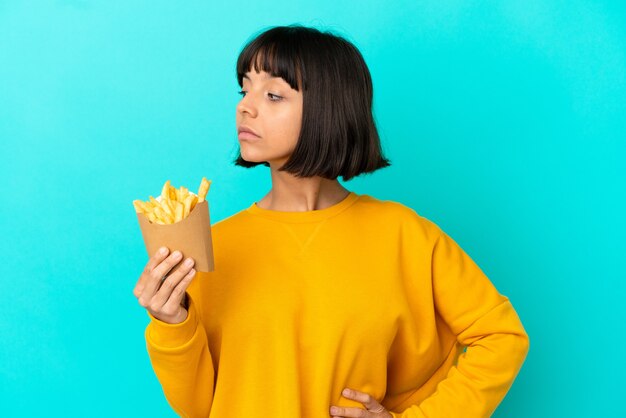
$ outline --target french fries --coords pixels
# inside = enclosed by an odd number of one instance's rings
[[[203,178],[199,187],[198,197],[198,201],[200,202],[204,201],[207,193],[210,186],[211,181],[207,181],[207,179],[203,177]]]
[[[142,213],[147,216],[151,223],[166,224],[172,224],[180,221],[186,218],[197,204],[205,200],[212,181],[203,177],[198,191],[197,195],[191,192],[183,186],[177,189],[172,186],[168,179],[162,187],[161,195],[157,198],[150,196],[148,201],[134,200],[133,204],[137,213]]]

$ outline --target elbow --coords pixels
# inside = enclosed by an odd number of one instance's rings
[[[528,354],[530,345],[529,335],[524,332],[519,333],[508,334],[506,348],[503,345],[499,363],[503,366],[500,370],[502,382],[508,391],[508,389],[519,373],[522,368]]]
[[[529,336],[525,331],[524,333],[521,337],[522,342],[521,343],[521,348],[523,352],[523,355],[524,359],[525,359],[529,351],[530,345],[530,341]]]
[[[525,360],[529,351],[530,346],[530,342],[529,335],[524,331],[514,335],[515,337],[512,341],[510,346],[511,354],[512,358],[517,360],[518,366],[521,367]]]

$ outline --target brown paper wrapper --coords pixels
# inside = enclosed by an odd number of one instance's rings
[[[176,250],[180,251],[184,257],[179,264],[187,257],[191,257],[195,261],[193,269],[200,272],[214,272],[214,264],[212,240],[208,204],[208,200],[197,203],[186,218],[173,224],[163,225],[151,222],[143,213],[137,213],[139,223],[149,258],[152,257],[160,247],[165,246],[172,252]],[[177,270],[176,265],[171,271]]]

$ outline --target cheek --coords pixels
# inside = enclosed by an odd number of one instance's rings
[[[282,142],[288,143],[293,145],[297,142],[300,131],[301,125],[301,120],[299,115],[291,113],[285,115],[281,119],[276,125],[277,127],[277,132],[280,137]]]

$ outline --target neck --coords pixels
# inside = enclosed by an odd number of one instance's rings
[[[337,179],[332,180],[317,176],[306,178],[300,178],[286,172],[278,171],[271,167],[271,173],[272,187],[266,196],[256,204],[263,209],[291,212],[299,212],[317,210],[323,209],[332,206],[347,197],[350,191],[343,187]]]

